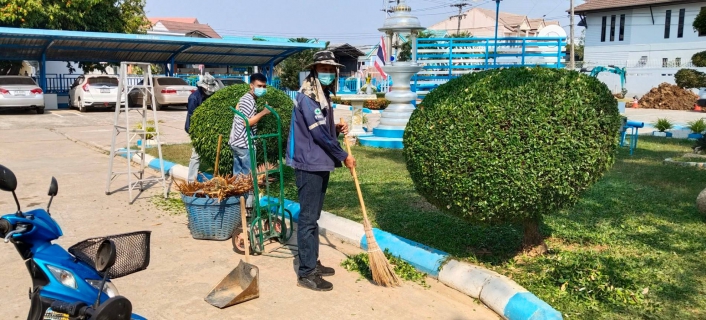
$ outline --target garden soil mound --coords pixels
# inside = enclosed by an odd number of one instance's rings
[[[640,108],[675,110],[693,110],[695,104],[698,99],[698,95],[689,90],[681,88],[679,86],[666,83],[662,83],[657,87],[652,89],[639,100],[639,104]]]

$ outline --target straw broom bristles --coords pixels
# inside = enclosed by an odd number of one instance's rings
[[[368,251],[369,264],[374,283],[386,287],[390,287],[399,286],[401,282],[398,276],[394,271],[394,267],[391,265],[378,245],[375,239],[371,224],[368,217],[357,175],[355,168],[351,168],[351,173],[353,176],[361,206],[364,220],[363,222],[368,248],[367,253]],[[344,140],[348,153],[352,154],[349,142],[346,136]],[[344,119],[341,117],[341,123],[345,123]]]

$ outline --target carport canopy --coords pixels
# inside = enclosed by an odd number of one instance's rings
[[[44,87],[46,75],[45,70],[45,61],[68,61],[109,62],[118,63],[124,61],[172,65],[169,74],[173,74],[176,64],[200,64],[234,66],[248,66],[269,67],[270,79],[274,66],[292,54],[308,49],[324,49],[325,43],[299,43],[259,41],[239,38],[230,38],[220,39],[153,35],[54,30],[0,27],[0,60],[32,60],[41,62],[40,83]]]

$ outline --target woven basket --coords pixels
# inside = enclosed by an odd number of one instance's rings
[[[203,240],[217,240],[222,241],[230,239],[233,231],[236,226],[241,225],[239,196],[229,197],[220,202],[216,199],[212,198],[202,198],[187,196],[182,194],[182,201],[184,202],[188,215],[189,225],[189,229],[193,238]]]

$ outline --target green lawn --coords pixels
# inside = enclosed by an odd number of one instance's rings
[[[510,277],[562,312],[567,319],[663,319],[706,319],[706,218],[695,209],[695,198],[706,185],[706,172],[692,168],[663,165],[663,159],[688,153],[692,143],[684,140],[649,137],[641,137],[634,156],[628,156],[628,149],[622,149],[612,170],[598,183],[586,192],[576,206],[555,215],[547,216],[542,226],[550,252],[542,256],[532,257],[521,253],[521,227],[513,225],[493,226],[476,225],[445,214],[430,205],[415,192],[400,151],[355,147],[353,152],[358,161],[358,172],[369,213],[374,225],[380,228],[447,252],[460,259],[483,265]],[[332,175],[325,206],[326,211],[357,221],[362,219],[354,186],[348,170],[340,169]],[[187,164],[190,152],[183,151],[184,146],[164,146],[165,159]],[[296,191],[289,182],[286,193],[288,198],[296,200]]]

